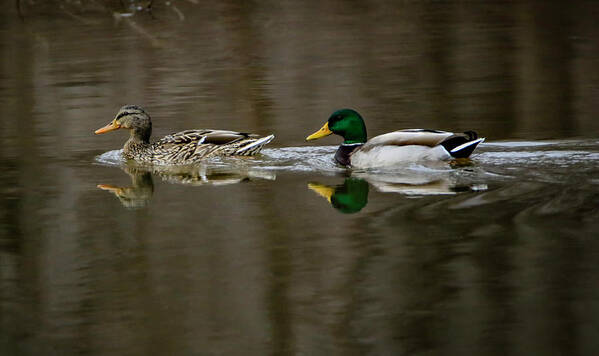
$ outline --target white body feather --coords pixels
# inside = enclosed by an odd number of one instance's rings
[[[351,166],[357,168],[371,168],[380,167],[399,166],[420,161],[432,161],[447,160],[451,159],[451,155],[447,152],[443,146],[427,147],[429,146],[413,145],[398,146],[392,145],[383,145],[372,147],[367,150],[361,149],[352,154],[351,159]]]

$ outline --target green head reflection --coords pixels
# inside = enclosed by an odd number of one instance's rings
[[[369,185],[365,180],[357,178],[346,178],[343,184],[333,187],[317,183],[309,183],[308,187],[315,192],[329,201],[332,206],[339,211],[346,214],[350,214],[358,212],[367,204],[368,197]]]

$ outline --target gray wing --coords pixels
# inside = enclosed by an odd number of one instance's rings
[[[419,145],[433,147],[439,144],[448,137],[449,137],[455,134],[450,132],[436,130],[416,129],[406,129],[404,130],[400,130],[376,136],[366,142],[362,149],[371,149],[378,146],[392,145],[394,146],[415,145]]]
[[[217,145],[233,143],[234,142],[249,138],[254,138],[259,137],[258,135],[231,131],[221,130],[210,130],[210,132],[204,135],[205,139],[202,143],[209,143]]]

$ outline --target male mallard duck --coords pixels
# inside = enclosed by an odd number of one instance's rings
[[[257,135],[232,131],[200,129],[183,131],[169,135],[153,143],[149,141],[152,127],[150,117],[141,107],[134,105],[126,105],[121,108],[111,123],[95,131],[95,134],[101,134],[122,128],[129,129],[130,137],[123,147],[123,157],[145,163],[158,164],[191,164],[208,157],[237,155],[248,156],[257,154],[263,147],[273,139],[274,135],[263,137]]]
[[[338,149],[335,155],[335,160],[342,165],[350,167],[363,168],[369,168],[399,165],[404,163],[428,160],[449,160],[455,158],[467,158],[485,138],[477,138],[477,134],[473,131],[467,131],[463,133],[455,133],[435,130],[417,129],[400,130],[380,135],[367,141],[366,128],[363,119],[358,112],[351,109],[342,109],[333,113],[321,129],[306,138],[307,141],[317,139],[334,133],[343,137],[344,141]]]

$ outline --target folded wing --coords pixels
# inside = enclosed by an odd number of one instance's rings
[[[367,150],[380,146],[384,146],[388,145],[393,146],[398,146],[415,145],[433,147],[438,145],[446,139],[455,133],[437,130],[415,129],[405,129],[384,134],[374,137],[365,143],[362,149]]]

